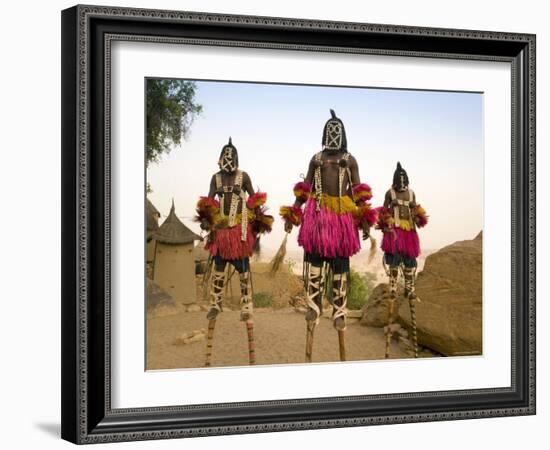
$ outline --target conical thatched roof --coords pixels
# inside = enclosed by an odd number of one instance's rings
[[[201,237],[196,234],[183,224],[176,215],[175,210],[174,202],[172,202],[172,206],[169,215],[154,235],[154,238],[160,243],[177,245],[178,244],[186,244],[194,242],[196,240],[201,240]]]
[[[146,219],[147,231],[151,231],[153,232],[159,229],[158,221],[158,217],[161,217],[159,212],[149,199],[146,199]]]

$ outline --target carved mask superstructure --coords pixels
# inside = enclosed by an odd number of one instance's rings
[[[238,156],[237,149],[233,146],[232,141],[230,136],[228,143],[222,149],[218,163],[220,168],[224,172],[231,173],[235,172],[238,168]]]
[[[342,120],[337,117],[334,110],[330,109],[331,117],[326,123],[323,130],[322,145],[323,150],[334,151],[347,151],[347,142],[345,128]]]
[[[401,192],[405,191],[409,185],[409,179],[406,171],[401,166],[400,162],[398,162],[394,173],[393,180],[393,188],[398,191]]]

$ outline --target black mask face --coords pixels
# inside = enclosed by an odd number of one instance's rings
[[[323,130],[323,135],[322,142],[323,150],[334,151],[347,151],[347,143],[345,129],[343,122],[338,118],[337,118],[335,113],[331,108],[331,118],[326,123]]]
[[[220,156],[218,163],[221,171],[228,173],[232,173],[236,171],[238,167],[238,157],[237,150],[232,144],[231,138],[230,136],[228,144],[223,147]]]
[[[398,162],[396,169],[393,176],[393,188],[399,191],[404,191],[408,188],[409,184],[409,179],[406,171],[401,166],[400,162]]]

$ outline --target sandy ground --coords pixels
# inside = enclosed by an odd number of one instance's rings
[[[174,314],[147,318],[147,369],[195,368],[204,366],[206,339],[184,345],[175,343],[177,338],[187,332],[207,327],[206,312],[180,312]],[[281,310],[263,309],[256,309],[254,320],[257,364],[304,363],[306,322],[303,314],[296,312],[291,308]],[[213,346],[212,367],[248,365],[247,334],[245,324],[239,321],[239,311],[225,311],[217,318]],[[385,343],[383,329],[363,326],[356,320],[349,320],[346,334],[346,348],[348,360],[361,360],[384,359]],[[316,329],[313,353],[313,362],[328,362],[339,361],[338,340],[337,333],[332,326],[332,320],[323,317]],[[410,358],[411,354],[396,342],[392,342],[391,358]]]

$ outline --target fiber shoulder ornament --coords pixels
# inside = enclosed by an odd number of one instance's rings
[[[366,224],[370,227],[376,224],[378,214],[377,209],[371,207],[369,201],[372,197],[372,191],[369,185],[365,183],[359,183],[352,186],[353,199],[357,207],[354,213],[356,224],[358,226]]]
[[[419,204],[413,208],[412,213],[413,219],[415,223],[418,228],[421,228],[427,225],[429,216],[426,213],[425,209]]]
[[[247,208],[254,213],[252,221],[250,222],[253,233],[257,235],[271,232],[274,220],[273,216],[266,214],[267,208],[265,205],[267,198],[267,194],[263,192],[257,192],[247,199]]]
[[[220,215],[220,205],[219,201],[214,198],[205,196],[201,196],[197,202],[196,211],[196,215],[194,220],[200,223],[201,222],[206,221],[212,229],[219,219]]]
[[[302,207],[295,205],[289,206],[281,206],[279,213],[283,220],[287,221],[295,226],[300,226],[302,221]],[[296,183],[293,190],[297,201],[304,203],[310,198],[311,194],[311,185],[305,181],[300,182]]]

